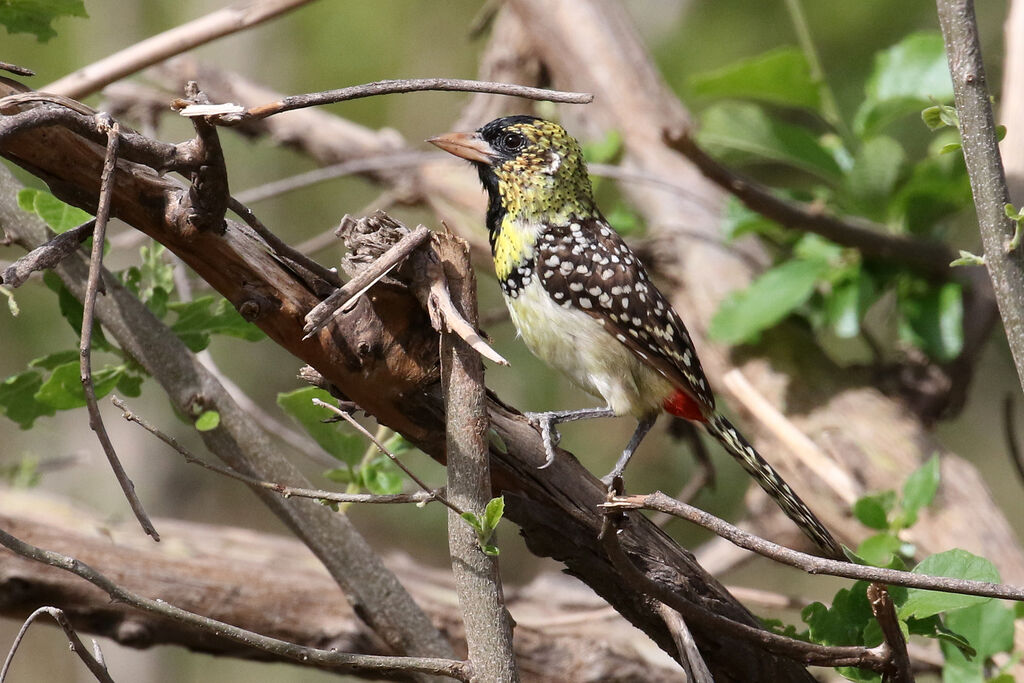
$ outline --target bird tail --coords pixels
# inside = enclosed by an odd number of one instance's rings
[[[726,418],[716,413],[707,417],[706,428],[755,480],[783,511],[820,549],[828,558],[844,560],[845,555],[840,545],[807,506],[793,490]]]

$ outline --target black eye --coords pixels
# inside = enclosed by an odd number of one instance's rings
[[[505,134],[502,139],[502,145],[510,151],[518,151],[525,145],[525,137],[519,133],[511,132]]]

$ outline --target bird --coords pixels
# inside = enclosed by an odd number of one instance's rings
[[[558,424],[583,419],[632,415],[639,422],[620,458],[603,481],[611,486],[622,474],[635,451],[662,412],[701,424],[774,500],[792,521],[829,557],[844,559],[841,546],[790,486],[719,411],[690,335],[677,312],[650,278],[643,264],[605,219],[595,201],[586,163],[579,143],[558,123],[527,115],[497,118],[473,132],[454,132],[430,138],[428,142],[475,165],[488,198],[486,224],[496,274],[511,318],[521,338],[536,357],[567,375],[580,388],[605,402],[605,407],[525,414],[541,433],[546,455],[545,468],[554,460]]]

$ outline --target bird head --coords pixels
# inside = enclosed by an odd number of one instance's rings
[[[431,138],[429,142],[450,153],[468,160],[477,167],[481,180],[489,195],[488,228],[493,232],[500,229],[501,221],[507,218],[520,221],[542,221],[550,223],[563,223],[574,217],[589,217],[596,212],[589,177],[579,143],[559,124],[529,116],[511,116],[494,120],[472,133],[452,133]]]

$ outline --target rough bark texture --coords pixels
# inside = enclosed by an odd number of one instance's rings
[[[0,527],[31,543],[61,551],[86,562],[129,589],[267,635],[310,646],[364,654],[388,654],[391,650],[353,611],[315,556],[300,541],[241,529],[158,519],[164,541],[157,545],[140,538],[134,524],[109,525],[61,498],[4,490],[0,499]],[[517,622],[516,657],[525,680],[537,683],[569,681],[676,681],[680,675],[676,665],[586,587],[564,576],[548,575],[507,593],[507,602]],[[78,628],[138,648],[167,644],[227,656],[262,659],[265,655],[112,602],[104,592],[63,571],[27,560],[2,549],[0,553],[0,614],[21,620],[41,603],[61,605]],[[406,555],[388,556],[387,563],[452,643],[455,652],[466,653],[464,631],[450,572],[427,569]],[[109,661],[116,680],[117,662]]]

